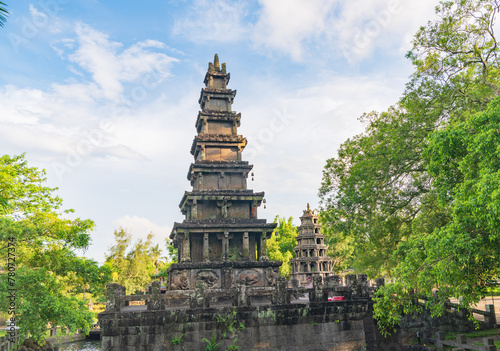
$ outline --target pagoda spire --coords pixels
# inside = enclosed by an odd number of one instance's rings
[[[219,58],[217,52],[214,56],[214,67],[216,71],[220,71]]]
[[[175,223],[170,238],[178,251],[178,263],[171,266],[169,270],[169,289],[193,289],[199,279],[206,282],[209,288],[230,288],[239,282],[245,282],[249,275],[253,276],[251,284],[265,287],[274,286],[278,274],[279,261],[268,261],[266,240],[270,238],[276,225],[257,218],[257,211],[264,199],[264,192],[255,192],[247,187],[247,178],[254,166],[243,160],[242,153],[247,143],[247,139],[237,133],[240,125],[241,114],[232,111],[232,104],[237,91],[227,88],[230,76],[226,71],[225,63],[220,64],[218,55],[214,54],[214,61],[210,62],[204,80],[205,87],[201,89],[199,101],[200,109],[196,123],[196,132],[191,149],[194,160],[189,169],[187,177],[193,189],[185,192],[179,206],[185,218],[182,223]]]
[[[219,58],[217,52],[214,56],[214,61],[209,63],[208,73],[219,73],[226,74],[226,63],[222,63],[222,69],[221,71],[221,66],[219,60]]]
[[[300,285],[307,285],[311,283],[314,276],[327,277],[332,274],[332,258],[326,255],[328,247],[324,242],[325,237],[321,232],[321,228],[318,217],[311,209],[308,202],[307,209],[303,211],[303,215],[300,218],[302,224],[298,227],[299,233],[296,237],[297,245],[294,249],[295,253],[295,257],[290,260],[292,271],[291,278],[298,280]]]

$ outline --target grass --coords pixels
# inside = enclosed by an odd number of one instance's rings
[[[457,336],[457,335],[461,334],[466,335],[467,339],[476,338],[480,338],[500,335],[500,329],[488,329],[490,330],[474,331],[466,333],[461,333],[449,332],[445,334],[445,340],[455,340]]]
[[[183,332],[181,335],[177,337],[173,336],[171,340],[172,345],[178,345],[182,343],[182,338],[184,334]]]
[[[207,343],[205,350],[208,351],[216,351],[220,349],[221,344],[216,342],[216,330],[214,330],[212,336],[211,340],[204,338],[201,340]]]
[[[497,341],[493,344],[498,348],[500,347],[500,341]],[[480,346],[484,345],[482,344],[484,343],[476,342],[473,344]]]
[[[467,338],[476,338],[492,336],[500,335],[500,329],[491,329],[487,330],[481,331],[476,331],[470,332],[465,334]]]

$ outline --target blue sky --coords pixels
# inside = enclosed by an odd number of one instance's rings
[[[137,238],[144,238],[151,230],[162,244],[175,221],[183,221],[178,205],[184,191],[190,189],[186,176],[192,158],[189,152],[195,132],[194,125],[199,107],[197,103],[208,63],[217,52],[231,74],[230,88],[238,90],[232,109],[243,114],[239,132],[249,140],[242,157],[254,164],[255,182],[249,182],[249,188],[266,192],[267,209],[259,209],[259,217],[272,221],[275,216],[293,216],[295,224],[309,201],[314,209],[318,206],[317,194],[326,160],[335,156],[340,143],[364,130],[357,118],[364,112],[385,110],[401,96],[412,69],[405,55],[418,28],[433,18],[437,1],[330,0],[190,1],[149,1],[47,0],[29,1],[8,1],[9,19],[0,32],[0,105],[0,148],[3,154],[27,153],[28,164],[46,169],[49,185],[58,187],[66,208],[74,208],[77,216],[94,220],[98,226],[92,235],[93,243],[85,255],[102,262],[106,251],[113,243],[113,231],[122,225]]]

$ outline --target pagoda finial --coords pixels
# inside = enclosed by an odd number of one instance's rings
[[[311,211],[310,206],[309,202],[308,204],[307,202],[307,211]]]
[[[218,54],[215,54],[214,59],[214,67],[216,71],[219,71],[220,69],[219,59]]]

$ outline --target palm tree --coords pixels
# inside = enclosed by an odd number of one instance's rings
[[[162,250],[159,248],[159,244],[157,244],[157,245],[151,248],[149,252],[150,255],[153,260],[153,263],[155,267],[156,270],[160,262]],[[156,271],[155,273],[157,273]]]
[[[3,27],[7,19],[6,18],[8,14],[8,10],[7,12],[6,7],[7,6],[4,2],[0,1],[0,27]]]

